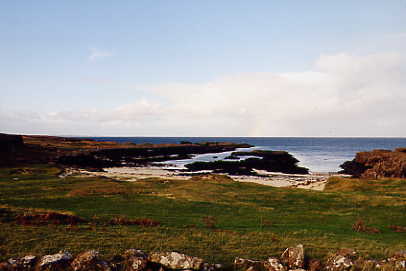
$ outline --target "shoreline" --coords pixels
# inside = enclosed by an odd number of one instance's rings
[[[202,171],[190,172],[153,166],[148,166],[144,167],[117,167],[103,168],[103,171],[91,171],[84,169],[66,168],[64,173],[59,176],[62,178],[72,175],[105,177],[122,181],[134,182],[151,178],[158,178],[170,180],[188,180],[197,175],[202,175],[213,174],[211,171],[207,170]],[[243,182],[254,183],[268,186],[286,188],[297,188],[314,190],[319,191],[323,191],[328,178],[334,176],[347,176],[342,174],[322,173],[314,172],[306,175],[304,174],[288,174],[276,172],[269,172],[262,170],[255,170],[260,176],[221,174],[229,177],[238,182]]]

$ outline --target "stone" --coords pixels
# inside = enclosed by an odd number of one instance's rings
[[[83,252],[80,254],[72,261],[71,266],[74,271],[83,271],[87,270],[104,271],[110,271],[111,269],[108,263],[99,259],[99,252],[95,250],[88,250],[90,251]]]
[[[213,271],[218,270],[223,268],[224,267],[220,264],[215,264],[203,263],[200,269],[200,271]]]
[[[311,271],[318,271],[322,269],[322,265],[320,260],[313,259],[311,260],[310,261],[308,265],[308,270]]]
[[[125,260],[125,266],[124,270],[129,271],[141,271],[146,269],[148,262],[148,255],[144,252],[141,250],[133,249],[129,249],[124,252],[123,256]]]
[[[387,262],[391,264],[393,266],[398,269],[406,269],[406,251],[401,251],[397,252],[391,257],[387,259]]]
[[[283,271],[287,270],[285,268],[279,260],[279,259],[275,257],[271,257],[267,259],[263,264],[265,268],[265,270],[270,271]]]
[[[325,269],[329,271],[338,271],[349,270],[354,264],[354,260],[357,254],[355,250],[349,249],[341,249],[336,253],[330,256],[327,260],[326,267]]]
[[[46,255],[41,258],[39,263],[38,265],[38,269],[39,271],[46,270],[65,270],[68,268],[70,264],[69,264],[72,259],[72,255],[68,252],[64,251],[60,251],[59,253],[51,255]]]
[[[283,263],[290,269],[303,268],[304,266],[304,249],[303,245],[300,244],[295,247],[290,247],[288,248],[282,253],[281,258],[282,263]]]
[[[172,269],[188,269],[199,270],[204,262],[203,259],[196,257],[186,255],[181,253],[175,252],[161,252],[159,253],[152,253],[148,259],[152,262],[158,263],[166,267]]]
[[[264,264],[262,261],[247,259],[236,257],[234,260],[234,265],[236,269],[242,269],[248,271],[258,271],[263,270]]]
[[[37,259],[37,257],[33,255],[28,255],[21,258],[10,258],[7,262],[9,270],[33,270],[35,266]]]
[[[12,268],[10,264],[6,261],[4,262],[0,262],[0,271],[6,271],[13,270],[10,268]]]
[[[393,151],[387,150],[376,150],[365,152],[361,152],[357,153],[355,157],[352,161],[348,161],[339,166],[343,169],[342,173],[349,174],[355,177],[374,179],[387,177],[396,178],[406,178],[406,153],[403,148],[399,148]]]

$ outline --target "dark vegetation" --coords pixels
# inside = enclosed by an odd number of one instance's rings
[[[279,172],[293,174],[308,174],[308,169],[297,165],[299,161],[286,151],[271,151],[255,150],[248,152],[234,152],[226,159],[239,159],[239,157],[250,156],[255,156],[256,158],[251,157],[244,160],[234,161],[223,161],[201,162],[196,162],[186,165],[188,169],[193,171],[206,170],[212,170],[216,173],[226,173],[234,175],[258,175],[252,170],[254,169],[271,171],[272,172]]]

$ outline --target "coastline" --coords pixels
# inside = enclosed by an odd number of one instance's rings
[[[180,170],[170,169],[166,169],[162,167],[150,166],[145,167],[118,167],[104,168],[103,171],[90,171],[85,169],[67,168],[59,177],[64,177],[72,175],[77,176],[93,176],[109,178],[121,181],[134,182],[154,178],[158,178],[168,180],[190,180],[192,176],[212,174],[210,171],[189,172]],[[269,172],[262,170],[256,170],[259,176],[238,175],[224,174],[237,182],[243,182],[252,183],[275,187],[288,188],[299,188],[319,191],[323,191],[328,178],[334,176],[347,176],[342,174],[321,173],[299,174],[288,174],[277,172]]]

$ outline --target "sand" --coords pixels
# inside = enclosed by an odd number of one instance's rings
[[[185,180],[189,179],[192,172],[184,172],[177,170],[151,166],[152,167],[121,167],[105,168],[103,172],[95,172],[82,169],[68,169],[60,176],[62,177],[73,175],[101,176],[126,181],[136,181],[149,178],[161,178],[177,180]],[[288,174],[258,170],[257,173],[261,175],[261,177],[253,176],[241,176],[229,175],[233,180],[240,182],[247,182],[276,187],[289,187],[323,191],[328,178],[336,174],[320,173],[312,173],[307,175],[297,174]],[[200,174],[210,173],[210,171],[201,171]]]

